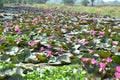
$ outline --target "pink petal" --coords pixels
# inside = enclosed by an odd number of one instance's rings
[[[81,44],[85,45],[89,44],[89,41],[86,41]]]
[[[112,60],[111,58],[107,58],[106,61],[107,62],[109,63],[113,61]]]
[[[117,72],[120,72],[120,66],[117,66],[116,69]]]
[[[2,38],[1,36],[0,41],[5,41],[7,39],[3,37]]]
[[[47,56],[51,56],[52,55],[52,51],[48,50],[47,52]]]
[[[49,39],[54,39],[54,36],[49,36]]]
[[[104,35],[106,33],[103,31],[99,31],[100,36],[101,35]]]
[[[115,72],[115,76],[116,78],[120,78],[120,73],[119,72]]]
[[[91,62],[91,64],[96,64],[97,61],[94,59],[92,59]]]
[[[105,63],[100,62],[100,67],[103,71],[105,69],[106,65]]]
[[[84,62],[88,62],[89,58],[82,58],[83,63]]]
[[[38,42],[36,41],[30,41],[30,43],[28,43],[32,46],[36,45]]]
[[[51,48],[51,45],[49,44],[46,46],[49,48]]]
[[[93,30],[91,30],[90,33],[92,35],[96,34],[97,31]]]
[[[44,47],[40,47],[40,51],[44,51],[45,50]]]
[[[21,40],[21,38],[16,38],[15,40],[16,42],[20,42]]]
[[[16,31],[20,31],[20,28],[17,26],[15,26],[14,30]]]
[[[89,53],[93,53],[93,50],[89,50]]]

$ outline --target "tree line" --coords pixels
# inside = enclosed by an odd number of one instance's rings
[[[3,4],[12,4],[10,3],[19,4],[33,4],[37,3],[44,4],[48,1],[50,0],[0,0],[0,7],[3,7]],[[94,6],[94,2],[98,0],[80,0],[82,1],[82,5],[86,6],[91,3],[92,6]],[[76,0],[62,0],[63,3],[69,5],[74,5]],[[116,2],[119,0],[114,0]],[[103,0],[100,1],[105,2]]]

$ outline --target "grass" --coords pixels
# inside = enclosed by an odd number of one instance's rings
[[[73,65],[75,66],[65,66],[59,67],[61,66],[55,67],[49,68],[49,67],[45,69],[41,70],[41,72],[35,71],[26,75],[24,78],[24,80],[85,80],[85,76],[86,72],[83,70],[82,70],[80,66],[76,65],[77,66]]]
[[[11,63],[4,63],[0,62],[0,71],[5,71],[3,70],[11,69],[15,67],[15,65]]]
[[[93,7],[87,6],[89,7],[81,6],[71,6],[63,5],[49,4],[34,4],[33,7],[42,8],[56,8],[66,10],[71,10],[80,12],[80,11],[84,12],[95,13],[99,13],[103,15],[108,15],[116,17],[120,17],[120,13],[119,15],[120,10],[120,6],[97,6]]]
[[[67,66],[63,66],[49,67],[44,68],[40,70],[40,72],[36,70],[33,70],[35,71],[29,73],[24,76],[22,76],[16,73],[11,76],[12,77],[8,76],[12,79],[9,80],[13,79],[14,80],[84,80],[86,78],[85,74],[86,76],[86,71],[82,69],[82,67],[78,65],[71,65]],[[0,71],[4,71],[8,69],[11,69],[15,67],[15,64],[9,63],[4,63],[0,62]],[[0,80],[6,80],[6,77],[5,76],[1,76],[0,74]],[[18,78],[22,77],[21,78],[21,79]],[[18,75],[17,77],[15,76]]]

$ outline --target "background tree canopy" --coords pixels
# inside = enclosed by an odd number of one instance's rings
[[[4,7],[3,6],[3,4],[45,4],[47,2],[49,5],[50,3],[57,4],[65,4],[70,5],[77,4],[86,6],[89,5],[93,5],[91,6],[98,5],[120,5],[120,0],[116,0],[105,2],[104,1],[106,0],[0,0],[0,8]]]
[[[63,0],[63,3],[66,4],[74,4],[76,0]]]
[[[4,7],[3,6],[3,0],[0,0],[0,8]]]
[[[89,4],[89,0],[82,0],[82,5],[87,6]]]

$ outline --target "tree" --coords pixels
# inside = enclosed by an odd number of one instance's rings
[[[82,0],[82,5],[86,6],[90,3],[89,2],[88,0]]]
[[[0,0],[0,8],[2,8],[4,3],[3,0]]]
[[[69,5],[73,5],[74,4],[76,0],[63,0],[63,3]]]
[[[49,0],[36,0],[36,3],[39,3],[44,4]]]
[[[91,0],[92,6],[94,6],[94,1],[96,0]]]

